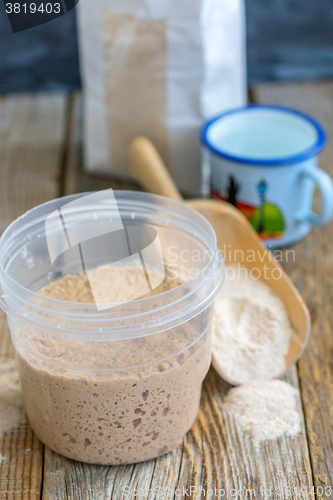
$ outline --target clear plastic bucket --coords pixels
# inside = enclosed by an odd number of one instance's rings
[[[120,191],[114,193],[123,226],[147,225],[157,231],[163,254],[165,268],[170,276],[177,276],[184,283],[176,288],[155,296],[123,303],[109,309],[97,310],[96,304],[75,303],[42,296],[37,293],[42,287],[63,276],[83,271],[77,248],[59,254],[53,262],[50,256],[45,222],[50,215],[70,203],[80,200],[80,210],[68,210],[68,220],[89,230],[91,224],[110,218],[111,208],[106,202],[95,203],[85,194],[56,199],[31,210],[12,223],[0,239],[0,265],[1,305],[6,312],[16,354],[25,407],[34,432],[51,449],[70,458],[89,463],[112,464],[135,463],[159,456],[178,446],[196,418],[203,380],[211,362],[211,325],[214,300],[222,285],[224,270],[222,257],[217,247],[214,230],[206,219],[184,204],[161,197],[143,193]],[[92,266],[105,265],[104,246],[95,244],[103,249],[96,252]]]

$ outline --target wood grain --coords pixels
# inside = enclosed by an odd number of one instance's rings
[[[286,269],[306,301],[312,317],[312,337],[306,350],[298,365],[299,375],[312,465],[316,490],[320,493],[323,487],[323,498],[332,498],[331,489],[333,485],[333,354],[333,311],[332,307],[333,297],[333,263],[332,254],[333,232],[333,221],[324,228],[315,227],[305,239],[294,246],[295,256],[284,264]],[[333,177],[333,81],[317,83],[289,84],[269,84],[258,86],[254,91],[255,99],[262,103],[281,104],[298,108],[313,115],[326,127],[329,139],[326,149],[319,157],[319,165]]]
[[[236,423],[223,413],[223,400],[230,387],[211,369],[205,381],[198,419],[179,448],[165,456],[142,464],[114,467],[93,466],[68,460],[45,448],[42,499],[116,499],[133,497],[124,493],[126,489],[142,491],[135,498],[208,498],[208,490],[219,490],[222,498],[297,498],[297,492],[303,487],[303,498],[311,498],[312,479],[304,424],[300,436],[267,442],[257,448],[249,437],[242,434]],[[67,109],[64,96],[43,96],[7,98],[0,102],[0,158],[1,171],[6,182],[1,184],[0,213],[1,228],[28,208],[55,196],[59,187],[59,171],[62,160],[67,160],[63,172],[72,176],[62,183],[65,193],[114,187],[113,180],[97,179],[98,187],[94,185],[95,180],[80,171],[80,132],[77,128],[80,123],[80,98],[76,97]],[[23,423],[18,430],[6,434],[0,443],[6,458],[0,465],[0,498],[38,498],[41,493],[41,474],[42,446],[32,433],[27,423]],[[13,355],[3,316],[0,316],[0,346],[3,359]],[[308,296],[314,289],[314,274],[320,266],[318,262],[303,270],[303,281],[308,283]],[[294,366],[285,379],[298,388],[297,373]],[[327,329],[331,317],[326,304],[323,322]],[[322,468],[327,458],[321,444],[317,444],[322,456]],[[66,108],[71,114],[70,127],[65,124]],[[320,317],[320,306],[313,297],[314,303]],[[71,139],[64,148],[64,135]],[[317,364],[313,372],[316,377],[320,371]],[[299,398],[299,412],[303,408]],[[322,284],[326,291],[330,286]],[[244,492],[237,495],[235,490]],[[329,254],[325,258],[329,264]]]
[[[255,446],[251,438],[243,434],[234,421],[223,412],[223,400],[230,387],[211,369],[204,383],[200,409],[197,421],[184,439],[182,446],[163,457],[140,464],[115,467],[96,466],[84,464],[66,459],[46,448],[45,453],[43,492],[43,500],[68,499],[92,499],[155,498],[208,498],[210,489],[213,492],[211,498],[217,498],[220,489],[220,498],[256,498],[260,499],[273,498],[297,498],[297,492],[302,491],[304,499],[313,498],[310,493],[313,485],[304,422],[301,434],[293,438],[286,438],[264,443],[259,447]],[[76,173],[80,167],[80,133],[75,131],[79,125],[80,99],[76,97],[73,103],[71,142],[68,149],[68,163],[66,172],[69,177],[64,183],[67,193],[78,189]],[[297,370],[294,366],[284,379],[298,388]],[[302,404],[299,396],[298,405],[302,414]],[[125,492],[139,492],[134,496]],[[104,187],[101,182],[99,189]]]
[[[64,122],[66,99],[63,95],[44,94],[46,95],[4,97],[0,98],[0,232],[4,230],[10,222],[27,210],[58,195],[60,166],[63,151],[64,135]],[[0,498],[11,499],[40,499],[43,458],[43,446],[33,433],[24,415],[19,427],[0,435]],[[0,311],[0,364],[6,362],[13,357],[13,348],[10,338],[5,314]]]

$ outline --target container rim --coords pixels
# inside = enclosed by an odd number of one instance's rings
[[[27,212],[11,223],[0,238],[0,283],[2,290],[0,300],[0,304],[7,314],[26,326],[32,328],[32,323],[38,323],[38,330],[49,330],[51,326],[56,329],[53,335],[68,338],[77,338],[79,329],[81,340],[116,340],[149,335],[179,325],[195,316],[210,305],[221,288],[224,275],[224,266],[223,259],[217,245],[215,232],[207,219],[193,209],[180,202],[157,195],[132,191],[118,191],[113,191],[118,202],[131,208],[144,215],[161,212],[160,219],[166,219],[170,228],[180,228],[195,237],[200,237],[210,251],[210,255],[202,270],[195,276],[176,288],[160,294],[164,301],[162,306],[154,309],[154,317],[147,318],[151,313],[151,306],[156,298],[150,297],[129,302],[125,305],[136,303],[136,307],[141,306],[144,311],[125,315],[120,305],[104,311],[96,311],[95,304],[69,302],[42,296],[18,283],[7,273],[4,264],[4,254],[9,242],[32,226],[39,218],[34,216],[41,210],[50,208],[49,213],[53,211],[54,206],[75,200],[92,193],[81,193],[55,199],[35,207]],[[130,320],[135,323],[131,325],[113,326],[116,322]],[[42,315],[51,315],[52,320],[43,318]],[[76,326],[81,321],[86,325]],[[24,224],[26,218],[29,222]]]
[[[227,111],[214,117],[204,124],[201,134],[202,143],[213,153],[225,159],[248,166],[270,167],[271,166],[286,166],[304,161],[318,154],[325,146],[327,138],[325,130],[319,122],[311,116],[299,110],[289,107],[276,105],[254,104],[249,105]],[[236,114],[246,113],[256,109],[274,111],[295,116],[310,124],[315,130],[317,135],[317,139],[315,143],[305,150],[295,154],[275,159],[267,158],[251,158],[244,156],[240,156],[228,153],[221,148],[218,148],[212,144],[208,136],[211,126],[217,122]]]

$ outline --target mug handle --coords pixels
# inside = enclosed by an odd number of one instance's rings
[[[317,168],[305,169],[301,174],[302,176],[309,177],[314,181],[320,192],[322,200],[322,210],[320,214],[317,214],[312,211],[308,211],[304,210],[298,214],[297,219],[304,222],[307,222],[313,225],[324,225],[329,222],[332,217],[333,213],[333,182],[330,176],[324,171],[316,167]]]

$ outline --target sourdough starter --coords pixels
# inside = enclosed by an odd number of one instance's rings
[[[18,363],[25,406],[31,424],[38,437],[53,450],[70,458],[90,463],[111,464],[135,463],[153,458],[172,450],[181,443],[182,438],[192,425],[197,415],[202,383],[210,364],[210,332],[207,328],[210,322],[208,309],[188,322],[164,332],[130,340],[101,342],[63,339],[26,329],[22,330],[26,339],[24,349],[16,345]],[[39,291],[41,295],[74,302],[94,302],[87,275],[67,275]],[[110,268],[114,287],[105,290],[107,295],[105,302],[111,302],[110,295],[114,297],[113,301],[126,300],[126,290],[137,285],[136,268]],[[166,277],[161,286],[152,293],[157,294],[172,289],[182,283]],[[201,336],[203,323],[206,327],[206,332]],[[94,370],[98,366],[100,371]]]

